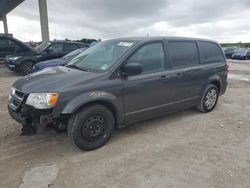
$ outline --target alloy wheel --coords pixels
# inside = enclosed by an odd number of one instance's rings
[[[215,105],[217,100],[217,91],[214,89],[212,89],[208,91],[207,94],[205,98],[205,105],[208,110],[212,109]]]

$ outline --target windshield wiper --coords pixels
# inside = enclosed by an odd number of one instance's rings
[[[71,65],[67,65],[66,67],[73,68],[79,70],[86,71],[87,73],[88,70],[77,66],[73,64],[69,64]]]

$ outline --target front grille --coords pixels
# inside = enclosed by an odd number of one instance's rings
[[[24,93],[21,92],[21,91],[14,89],[13,89],[11,94],[10,103],[10,107],[14,110],[16,110],[23,104],[24,100]]]
[[[15,95],[18,96],[18,97],[23,99],[24,97],[24,93],[21,92],[17,90],[15,90]]]
[[[20,104],[20,102],[14,99],[13,102],[13,103],[15,106],[19,106]]]

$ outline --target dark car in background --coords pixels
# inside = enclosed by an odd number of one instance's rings
[[[65,55],[72,51],[80,48],[84,48],[88,47],[88,44],[78,42],[62,41],[53,41],[49,42],[45,42],[40,45],[37,48],[33,49],[31,47],[29,53],[23,55],[19,54],[20,55],[14,55],[6,56],[5,61],[9,69],[13,71],[20,72],[20,73],[25,75],[29,74],[33,72],[33,65],[34,65],[39,62],[52,59],[60,58]]]
[[[236,48],[224,48],[224,51],[226,58],[231,59],[233,54],[235,53]]]
[[[22,56],[27,55],[33,52],[33,48],[28,45],[22,42],[17,39],[16,39],[10,34],[0,34],[0,61],[3,61],[5,57],[9,55],[17,57],[18,56]]]
[[[88,48],[81,48],[76,50],[75,50],[64,56],[60,58],[49,60],[38,63],[33,66],[33,70],[34,72],[42,70],[45,68],[49,67],[62,66],[66,65],[67,63],[82,52]]]
[[[240,49],[239,49],[232,55],[232,59],[243,60],[245,60],[250,59],[250,49],[246,49],[242,48]]]
[[[26,76],[18,80],[13,84],[10,94],[8,105],[9,113],[13,119],[23,124],[23,127],[28,127],[35,132],[44,128],[53,128],[67,131],[68,135],[77,146],[84,150],[92,150],[103,146],[109,139],[115,128],[123,127],[133,123],[193,107],[197,108],[202,112],[211,112],[216,106],[219,96],[225,93],[227,87],[228,67],[223,51],[218,43],[210,40],[173,37],[140,37],[138,38],[125,38],[103,41],[89,48],[74,58],[65,66],[52,67]]]

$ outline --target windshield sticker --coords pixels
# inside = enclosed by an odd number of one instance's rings
[[[106,70],[108,67],[107,63],[106,65],[105,63],[101,68],[102,70]]]
[[[130,47],[132,44],[133,46],[133,43],[127,42],[122,42],[118,43],[119,46]]]

